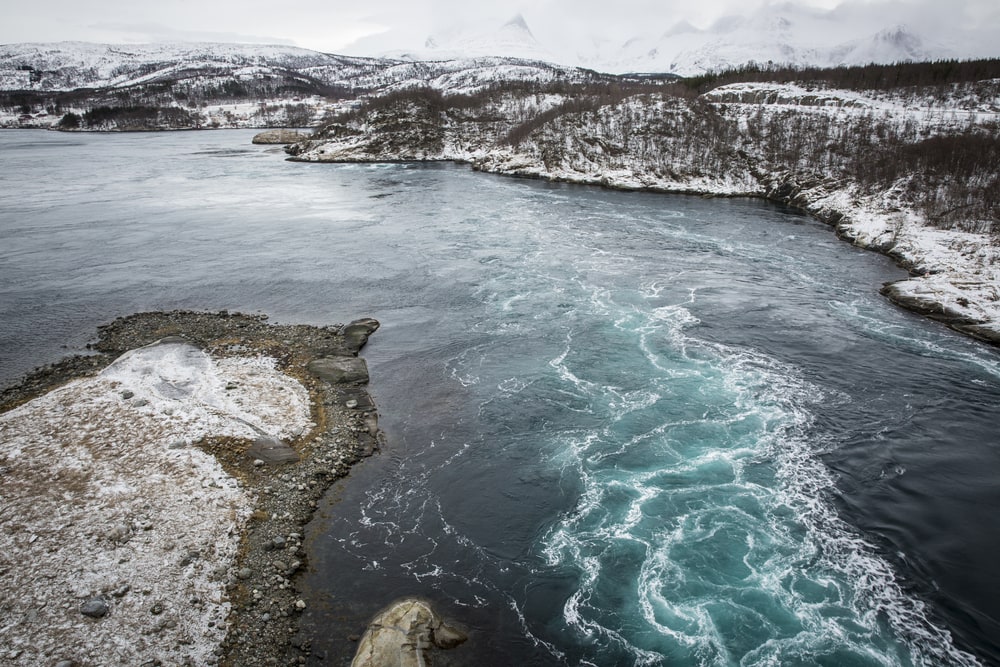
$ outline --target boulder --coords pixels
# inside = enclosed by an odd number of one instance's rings
[[[335,357],[326,357],[313,360],[308,365],[308,370],[314,375],[332,384],[366,384],[369,379],[367,364],[363,358],[347,356],[339,356]]]
[[[361,639],[350,667],[422,667],[431,663],[430,654],[434,649],[448,649],[456,647],[467,640],[467,635],[461,630],[445,622],[436,612],[428,601],[413,597],[407,597],[394,602],[375,616]]]
[[[291,144],[308,139],[310,135],[295,130],[283,129],[275,129],[259,133],[253,137],[252,144]]]
[[[379,328],[380,324],[378,321],[372,318],[365,318],[353,321],[344,326],[341,332],[343,337],[345,346],[355,355],[367,343],[368,337]]]

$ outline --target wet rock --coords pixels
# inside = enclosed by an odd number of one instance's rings
[[[434,648],[445,649],[453,648],[467,640],[467,636],[462,630],[445,622],[435,611],[429,602],[418,598],[409,597],[398,600],[375,616],[360,642],[350,667],[415,667],[432,663],[430,654]]]
[[[355,355],[367,343],[368,337],[379,328],[380,323],[373,318],[362,318],[351,322],[345,326],[341,332],[344,340],[344,345]]]
[[[102,618],[107,615],[110,609],[106,601],[102,598],[93,598],[83,603],[80,608],[80,613],[91,618]]]
[[[314,375],[332,384],[367,384],[369,380],[367,365],[363,358],[353,357],[327,357],[311,361],[308,365],[308,370]]]
[[[339,386],[335,388],[334,393],[342,403],[346,407],[364,412],[374,411],[375,407],[373,402],[366,389],[362,386],[349,386]]]
[[[133,392],[129,390],[126,390],[121,393],[121,397],[125,400],[128,400],[134,397],[134,392]]]

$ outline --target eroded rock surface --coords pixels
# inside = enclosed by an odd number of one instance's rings
[[[465,642],[468,637],[462,630],[445,622],[437,613],[428,601],[412,597],[397,600],[374,617],[360,642],[350,667],[421,667],[432,664],[431,655],[435,649],[451,649]]]

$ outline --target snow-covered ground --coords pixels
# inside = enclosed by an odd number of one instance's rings
[[[288,439],[310,428],[310,402],[304,386],[277,370],[273,358],[241,357],[215,359],[189,344],[166,342],[126,353],[96,377],[77,380],[0,416],[0,575],[4,583],[0,610],[0,663],[7,665],[54,665],[66,659],[78,665],[144,664],[155,659],[170,665],[215,665],[215,651],[226,636],[229,608],[225,587],[253,498],[196,444],[209,437],[255,438],[263,434]]]

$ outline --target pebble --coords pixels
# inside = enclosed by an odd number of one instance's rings
[[[266,464],[265,463],[262,459],[255,459],[252,464],[256,467],[260,467]]]
[[[107,539],[113,542],[127,542],[131,532],[128,526],[124,524],[120,524],[110,529],[106,534]]]
[[[121,397],[125,400],[128,400],[134,397],[134,392],[133,392],[129,390],[126,390],[121,393]]]
[[[280,571],[284,571],[288,569],[287,568],[286,564],[282,561],[275,561],[273,562],[273,566],[276,570]]]
[[[252,572],[250,568],[241,568],[237,573],[237,577],[240,579],[248,579],[252,576]]]
[[[345,404],[346,407],[352,409],[357,407],[358,405],[358,401],[354,399],[349,399]]]
[[[145,399],[139,399],[135,401],[134,401],[133,405],[136,407],[143,407],[148,405],[149,401]]]
[[[306,604],[304,600],[300,599],[295,602],[295,608],[300,611],[305,609],[306,608]]]
[[[61,660],[55,664],[55,667],[75,667],[76,663],[72,660]]]
[[[84,603],[80,608],[80,613],[86,616],[94,618],[103,618],[109,611],[109,607],[106,601],[101,598],[93,598]]]

